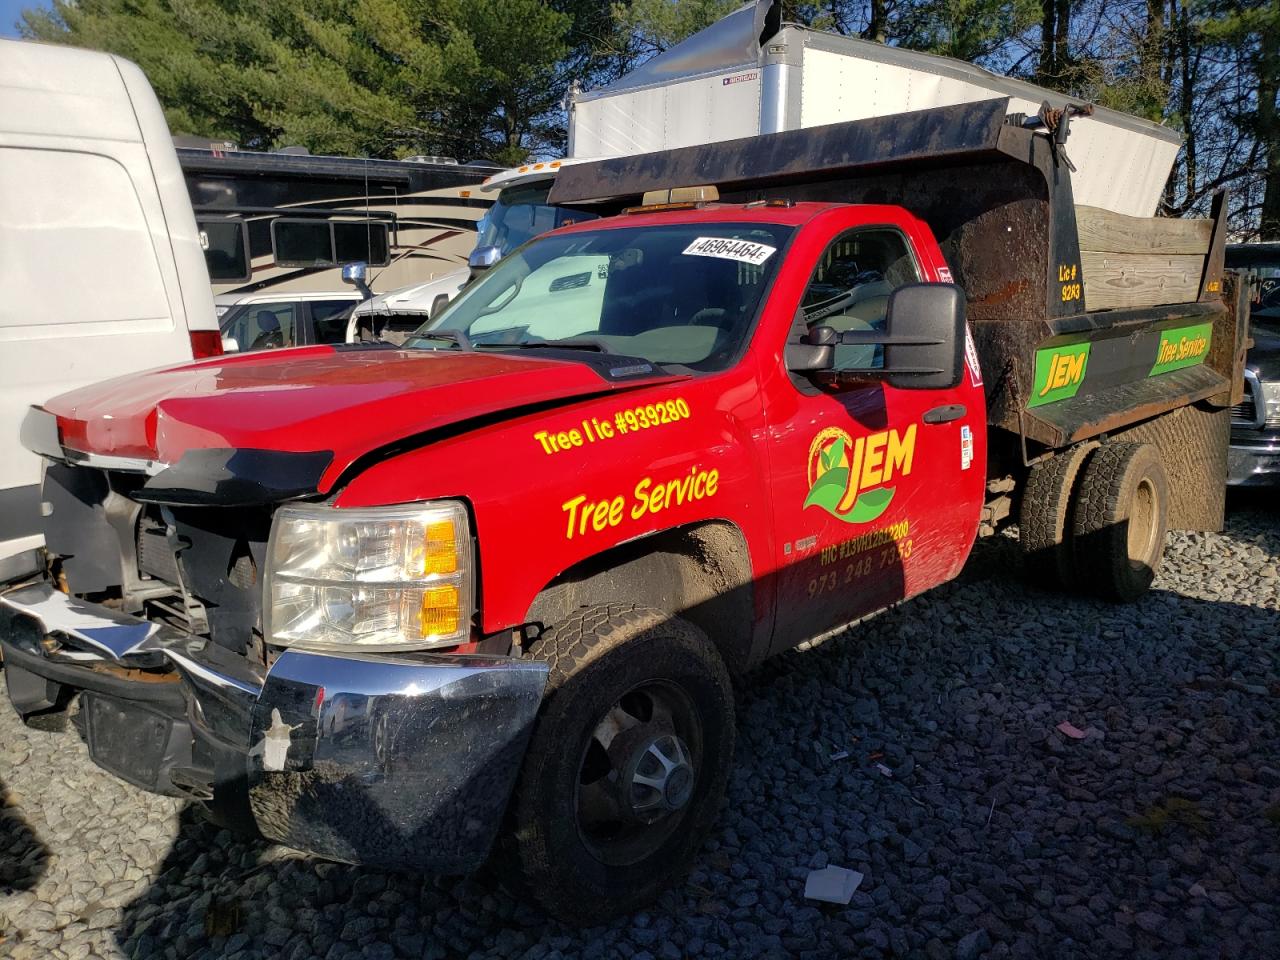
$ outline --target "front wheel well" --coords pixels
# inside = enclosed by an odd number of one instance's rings
[[[732,674],[743,671],[760,657],[764,639],[756,628],[750,559],[745,538],[738,526],[726,521],[709,521],[661,531],[618,546],[576,564],[548,583],[535,598],[526,617],[527,622],[548,625],[558,623],[582,607],[610,603],[626,603],[650,607],[684,619],[703,630],[714,643]],[[529,647],[536,657],[536,639]]]

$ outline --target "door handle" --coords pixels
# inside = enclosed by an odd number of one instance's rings
[[[941,424],[953,421],[964,417],[967,411],[965,404],[949,404],[935,407],[926,412],[923,417],[923,421],[927,424]]]

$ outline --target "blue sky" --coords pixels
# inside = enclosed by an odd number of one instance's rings
[[[17,36],[17,31],[14,25],[18,21],[22,10],[37,7],[48,8],[51,4],[46,0],[0,0],[0,36],[9,37]]]

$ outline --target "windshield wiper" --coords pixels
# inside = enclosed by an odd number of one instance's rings
[[[453,329],[440,329],[414,335],[411,339],[415,341],[432,339],[450,341],[456,343],[461,350],[468,351],[475,349],[465,331]]]
[[[566,338],[562,340],[548,340],[503,344],[478,343],[476,348],[513,349],[555,349],[578,350],[596,355],[591,357],[583,357],[582,361],[613,378],[651,373],[656,369],[668,374],[667,365],[641,357],[617,353],[610,349],[603,338],[585,336]]]

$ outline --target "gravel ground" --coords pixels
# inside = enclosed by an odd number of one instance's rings
[[[1037,592],[1016,580],[1017,552],[1007,538],[981,544],[961,580],[865,624],[857,634],[783,656],[756,672],[740,697],[738,762],[725,811],[691,878],[648,911],[607,927],[578,931],[550,923],[486,879],[422,880],[326,863],[215,830],[177,802],[144,794],[95,769],[77,738],[25,729],[0,703],[0,777],[6,790],[0,845],[0,957],[39,957],[622,957],[637,960],[690,957],[1280,957],[1280,512],[1257,496],[1235,502],[1225,535],[1174,534],[1157,590],[1133,607],[1114,607]],[[807,871],[832,862],[867,875],[849,907],[814,905],[801,896]],[[1065,719],[1087,734],[1072,740],[1054,729]]]

